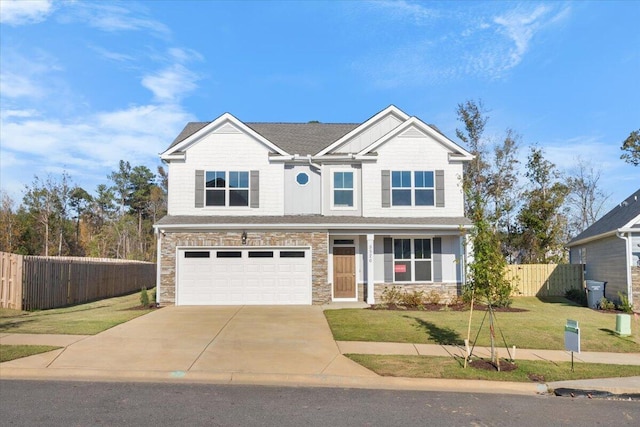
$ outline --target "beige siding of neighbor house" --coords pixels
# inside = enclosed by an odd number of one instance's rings
[[[605,238],[594,241],[572,248],[572,262],[578,262],[578,257],[574,257],[574,249],[583,248],[586,252],[586,256],[584,260],[586,268],[585,280],[598,280],[607,282],[605,290],[605,297],[610,300],[619,300],[618,291],[627,296],[627,271],[626,260],[625,241],[615,236]]]

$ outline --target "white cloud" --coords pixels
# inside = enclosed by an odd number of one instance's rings
[[[99,54],[102,57],[113,61],[120,62],[131,62],[136,60],[133,56],[118,52],[117,52],[100,47],[91,45],[89,47]]]
[[[163,38],[169,36],[171,33],[170,29],[164,24],[147,16],[146,10],[139,5],[131,2],[120,4],[127,5],[124,7],[119,4],[107,2],[93,3],[89,3],[79,2],[74,4],[74,9],[70,11],[69,17],[82,21],[95,28],[108,32],[135,31],[144,31]]]
[[[102,112],[70,120],[33,118],[36,114],[21,117],[15,116],[3,117],[0,126],[2,169],[0,186],[5,190],[14,192],[11,196],[15,197],[16,182],[29,183],[34,174],[41,175],[63,169],[67,171],[77,183],[91,190],[95,187],[95,181],[106,183],[106,174],[116,169],[120,159],[125,159],[136,165],[147,165],[153,170],[158,161],[158,153],[167,148],[171,140],[192,117],[179,106],[166,104],[138,106],[111,112]]]
[[[19,98],[23,97],[34,98],[38,98],[42,96],[44,92],[43,88],[39,86],[28,77],[27,75],[14,73],[10,71],[0,72],[0,91],[3,97],[12,98]]]
[[[541,19],[550,12],[550,8],[543,6],[538,6],[532,11],[522,13],[516,10],[494,18],[494,23],[498,25],[498,31],[504,34],[512,41],[515,46],[510,49],[510,55],[511,61],[507,64],[509,68],[518,64],[528,49],[530,41],[534,35],[545,22]]]
[[[32,24],[44,21],[52,11],[52,0],[2,0],[0,3],[0,23],[16,26],[27,24]]]
[[[356,60],[353,67],[369,75],[374,84],[386,88],[434,84],[469,77],[493,80],[504,77],[507,72],[520,64],[530,50],[537,34],[569,16],[570,7],[559,9],[553,5],[515,7],[505,12],[494,13],[495,7],[469,8],[450,9],[444,14],[419,4],[406,2],[376,2],[374,10],[385,9],[385,15],[377,18],[383,22],[402,16],[413,16],[415,23],[404,21],[403,38],[387,45],[384,49]],[[494,3],[497,8],[511,3]],[[393,10],[391,17],[386,9]],[[438,20],[428,19],[438,15]]]
[[[440,15],[435,9],[427,8],[423,4],[410,2],[403,0],[394,1],[384,0],[382,1],[378,1],[371,3],[375,6],[385,11],[385,13],[391,13],[393,17],[400,18],[411,17],[415,22],[420,23],[431,19]]]
[[[156,100],[163,102],[176,102],[182,98],[197,87],[196,82],[198,78],[197,75],[189,70],[181,64],[174,64],[158,72],[144,76],[142,80],[142,85],[153,93]]]

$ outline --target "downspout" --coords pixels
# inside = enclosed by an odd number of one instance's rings
[[[321,169],[321,166],[315,163],[313,163],[311,154],[306,156],[306,157],[308,161],[309,165],[319,170]]]
[[[633,306],[632,278],[631,275],[631,237],[629,233],[625,236],[623,232],[616,231],[616,236],[621,239],[625,241],[625,263],[627,287],[627,291],[628,301],[631,306]]]

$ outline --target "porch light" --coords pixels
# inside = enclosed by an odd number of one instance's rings
[[[247,241],[247,235],[246,231],[243,231],[241,237],[241,241],[242,245],[246,245]]]

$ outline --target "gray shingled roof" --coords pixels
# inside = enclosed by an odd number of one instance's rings
[[[471,225],[471,221],[464,217],[427,217],[405,218],[364,217],[354,216],[338,216],[304,215],[264,216],[206,216],[166,215],[155,224],[160,227],[164,225],[184,225],[245,224],[249,226],[253,224],[258,225],[281,225],[288,224],[318,226],[345,225],[352,225],[356,228],[362,225],[388,225],[392,228],[397,225],[436,226],[450,226]]]
[[[271,142],[290,154],[311,155],[316,154],[354,129],[360,124],[292,123],[244,123]],[[185,127],[170,145],[170,148],[192,135],[207,125],[212,122],[190,122]]]
[[[577,243],[588,238],[615,231],[624,226],[637,216],[640,215],[640,189],[630,196],[577,236],[568,243],[568,246],[572,246]]]

